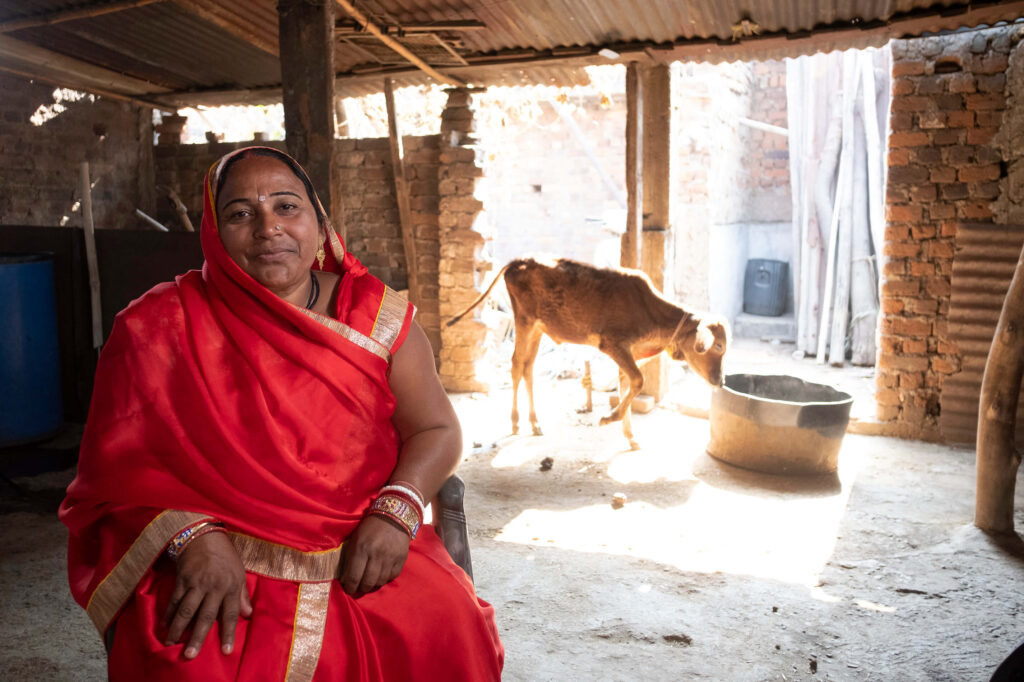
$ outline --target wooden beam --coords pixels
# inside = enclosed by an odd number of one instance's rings
[[[177,112],[177,106],[151,99],[133,97],[95,87],[84,87],[76,85],[72,88],[98,96],[132,103],[141,106],[155,109],[166,112]],[[51,78],[38,75],[1,65],[0,70],[30,80],[40,81],[56,87],[69,87],[68,83]]]
[[[407,35],[421,33],[454,32],[474,31],[487,28],[485,23],[474,20],[456,20],[396,25],[392,26],[384,25],[377,26],[384,33],[390,35]],[[335,33],[341,35],[361,34],[366,32],[360,23],[356,21],[339,20],[336,24]]]
[[[205,2],[201,0],[174,0],[174,3],[184,10],[197,16],[217,26],[226,32],[276,57],[280,54],[279,41],[275,42],[257,33],[249,28],[250,22],[243,16],[233,15],[226,12],[223,7],[215,3]]]
[[[334,7],[333,0],[281,0],[278,4],[282,80],[286,84],[283,90],[283,103],[287,149],[309,174],[315,189],[329,215],[335,217],[339,216],[338,196],[334,189],[333,159],[335,130],[334,115]]]
[[[626,149],[625,170],[627,201],[626,230],[622,237],[621,256],[620,265],[635,269],[640,267],[640,246],[639,231],[643,219],[642,190],[643,186],[642,167],[643,139],[643,103],[642,84],[639,72],[641,66],[636,61],[628,63],[626,75],[626,87],[627,115],[625,133],[625,145]]]
[[[146,98],[170,91],[146,81],[126,76],[111,70],[81,61],[0,33],[0,66],[8,70],[18,70],[43,80],[55,81],[64,87],[95,91],[102,90],[127,97]]]
[[[85,19],[165,1],[167,0],[124,0],[115,2],[96,3],[79,8],[49,12],[0,22],[0,34],[31,28],[51,25],[74,20]]]
[[[400,134],[394,102],[393,83],[392,79],[384,79],[384,93],[388,120],[389,142],[396,200],[398,206],[402,239],[407,268],[409,299],[415,306],[420,307],[421,301],[418,279],[418,260],[408,192],[404,169],[402,138]]]
[[[456,78],[442,74],[412,53],[399,42],[387,35],[356,8],[347,0],[335,0],[342,8],[370,33],[374,35],[386,45],[421,70],[439,82],[456,87],[465,87],[466,83]]]

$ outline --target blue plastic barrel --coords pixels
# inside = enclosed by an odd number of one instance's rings
[[[52,255],[47,253],[21,254],[0,253],[0,448],[46,439],[59,431],[63,421],[54,278]]]

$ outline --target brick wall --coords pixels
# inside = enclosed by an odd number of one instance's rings
[[[124,103],[87,96],[75,101],[68,99],[55,104],[53,87],[0,73],[0,206],[0,223],[48,226],[82,226],[81,212],[71,210],[80,197],[80,163],[90,162],[94,222],[98,229],[117,229],[143,227],[134,213],[136,207],[152,215],[154,191],[152,184],[152,137],[151,110]],[[42,122],[41,108],[50,108],[57,115]]]
[[[746,148],[742,163],[748,172],[741,184],[745,197],[744,203],[745,221],[754,222],[783,222],[792,220],[792,208],[790,188],[788,138],[783,135],[754,128],[750,128],[746,136]],[[753,62],[751,66],[751,83],[750,106],[747,118],[787,129],[786,68],[784,61]]]
[[[877,415],[880,421],[895,422],[899,433],[913,437],[935,437],[943,379],[959,370],[961,356],[947,334],[951,274],[958,222],[987,222],[993,220],[992,202],[999,197],[1004,160],[991,141],[999,129],[1006,104],[1005,77],[1015,29],[999,28],[934,38],[893,41],[892,94],[890,120],[883,279],[880,292],[882,313],[877,371]]]

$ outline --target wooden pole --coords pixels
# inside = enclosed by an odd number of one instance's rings
[[[368,32],[375,36],[383,43],[421,70],[439,82],[456,87],[466,87],[466,83],[456,78],[442,74],[412,53],[399,42],[387,35],[364,15],[348,0],[335,0],[339,5]]]
[[[100,293],[100,281],[96,248],[91,193],[89,162],[82,162],[80,168],[81,205],[83,218],[84,236],[90,291],[93,348],[99,350],[103,344],[103,326],[102,309]]]
[[[871,251],[870,202],[868,155],[864,139],[866,130],[864,119],[875,114],[875,104],[872,97],[870,102],[867,97],[862,99],[855,120],[855,134],[854,163],[852,205],[853,211],[851,261],[851,286],[850,299],[852,315],[850,326],[851,346],[852,350],[851,363],[858,366],[874,366],[876,352],[875,337],[877,318],[877,301],[873,263]]]
[[[846,190],[845,164],[840,163],[838,178],[830,223],[829,236],[828,241],[824,243],[827,250],[825,284],[818,336],[818,343],[816,361],[823,365],[826,361],[826,352],[829,339],[830,317],[834,287],[834,276],[836,253],[836,247],[839,224],[840,204],[843,199],[843,195]]]
[[[396,200],[398,207],[401,233],[407,269],[409,300],[419,308],[420,302],[420,291],[418,285],[418,264],[414,228],[412,224],[408,190],[404,169],[402,138],[400,134],[395,107],[393,90],[394,86],[392,79],[384,79],[384,93],[388,120],[389,142]]]
[[[975,525],[985,531],[1000,534],[1011,534],[1014,530],[1014,504],[1016,476],[1021,462],[1021,455],[1015,447],[1016,417],[1024,365],[1024,250],[1023,248],[1005,299],[984,370],[980,397],[977,442],[977,463]]]
[[[622,237],[620,264],[624,267],[636,269],[640,267],[640,244],[639,231],[642,224],[643,208],[642,201],[643,187],[642,166],[643,144],[643,90],[639,64],[634,61],[627,64],[626,83],[627,113],[626,128],[626,153],[625,166],[627,202],[626,230]]]
[[[281,0],[278,4],[282,79],[285,84],[282,94],[288,152],[306,169],[322,204],[331,216],[339,216],[338,193],[335,189],[333,160],[335,131],[334,112],[334,44],[333,40],[334,10],[333,0]]]
[[[870,232],[876,251],[880,251],[883,241],[885,225],[884,209],[883,164],[881,149],[883,143],[878,124],[878,105],[874,73],[874,52],[861,52],[861,61],[863,96],[863,115],[864,135],[866,142],[868,197]],[[877,298],[877,269],[872,265],[875,277]]]
[[[646,68],[643,73],[643,119],[642,190],[643,204],[641,240],[639,245],[641,268],[658,291],[665,292],[665,278],[667,266],[667,249],[671,229],[670,220],[671,193],[670,178],[671,150],[671,73],[669,65],[659,63]],[[656,356],[641,369],[644,379],[643,393],[661,402],[668,388],[668,364],[662,356]]]

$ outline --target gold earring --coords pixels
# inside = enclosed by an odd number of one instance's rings
[[[316,258],[318,262],[319,269],[323,270],[323,264],[326,256],[325,249],[321,243],[316,254]]]

